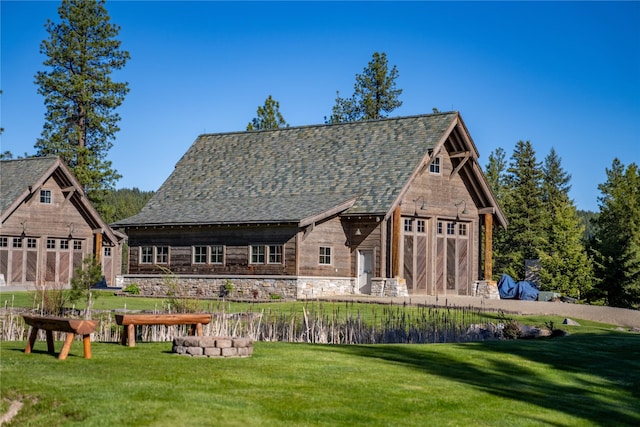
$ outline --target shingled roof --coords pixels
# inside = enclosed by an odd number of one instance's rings
[[[33,157],[29,158],[12,160],[5,160],[0,162],[0,213],[4,213],[18,198],[22,194],[28,191],[28,186],[36,186],[48,170],[52,168],[57,164],[58,157]]]
[[[118,222],[113,226],[261,223],[304,223],[328,213],[384,215],[388,212],[411,177],[421,165],[429,150],[441,142],[459,114],[455,112],[361,122],[294,127],[272,130],[200,135],[177,164],[174,171],[139,214]]]

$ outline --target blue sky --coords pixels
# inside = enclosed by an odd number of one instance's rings
[[[122,118],[109,158],[122,177],[117,186],[156,191],[199,133],[242,131],[270,94],[279,102],[283,116],[291,126],[322,123],[331,112],[337,89],[344,96],[351,96],[356,73],[361,73],[375,52],[386,52],[390,65],[397,65],[403,105],[392,113],[393,117],[429,113],[434,106],[442,111],[459,110],[485,164],[490,153],[501,146],[509,159],[518,140],[530,140],[541,162],[553,146],[562,159],[562,166],[572,177],[570,194],[579,209],[597,210],[598,185],[606,180],[605,170],[617,156],[625,165],[640,161],[640,2],[257,2],[151,2],[110,1],[106,5],[113,22],[121,27],[119,38],[132,57],[124,69],[113,76],[116,80],[129,82],[130,92],[118,112]],[[18,155],[36,152],[33,147],[43,128],[44,103],[34,83],[35,72],[44,69],[38,45],[48,36],[43,26],[48,18],[57,21],[58,2],[1,1],[1,118],[4,129],[0,149]]]

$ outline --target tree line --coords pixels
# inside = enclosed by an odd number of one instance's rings
[[[591,302],[605,303],[614,306],[640,308],[640,174],[635,163],[625,166],[616,158],[607,172],[607,182],[600,184],[599,213],[579,212],[569,196],[571,177],[562,167],[560,158],[553,148],[540,163],[530,141],[518,141],[509,160],[501,147],[490,154],[485,170],[486,177],[509,221],[507,230],[497,229],[494,235],[494,272],[509,274],[518,279],[524,278],[527,260],[533,260],[543,290],[550,290]],[[47,21],[45,26],[49,36],[40,46],[46,69],[35,75],[38,92],[44,96],[46,109],[42,136],[35,142],[36,156],[57,155],[63,159],[78,179],[92,203],[109,223],[136,214],[154,193],[135,189],[113,190],[120,176],[106,157],[118,130],[119,115],[115,112],[129,90],[128,83],[112,81],[111,73],[124,67],[130,56],[117,39],[120,28],[111,22],[103,0],[63,0],[58,10],[60,22]],[[336,91],[335,105],[324,123],[337,123],[385,118],[402,104],[396,83],[399,73],[395,65],[390,68],[385,53],[375,52],[362,73],[356,74],[353,95],[344,98]],[[280,103],[270,95],[247,126],[248,131],[280,128],[289,126],[280,111]],[[11,152],[3,152],[0,158],[12,158]]]

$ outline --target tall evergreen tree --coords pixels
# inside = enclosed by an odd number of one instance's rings
[[[119,129],[117,124],[121,117],[114,111],[123,101],[128,90],[128,83],[116,82],[109,77],[113,71],[123,68],[130,56],[128,52],[120,49],[121,43],[115,38],[121,28],[111,23],[104,0],[63,0],[58,10],[60,22],[56,24],[49,19],[45,26],[50,37],[41,44],[41,53],[48,57],[43,63],[49,70],[37,72],[35,82],[39,86],[38,93],[44,96],[46,109],[43,131],[35,146],[38,156],[58,155],[65,161],[84,188],[89,198],[100,211],[102,200],[107,190],[113,187],[120,176],[107,159],[107,154],[113,144],[114,136]]]
[[[498,239],[498,253],[504,256],[500,259],[496,259],[496,270],[508,274],[517,280],[525,278],[525,259],[538,259],[538,248],[542,247],[544,213],[543,209],[541,184],[543,180],[541,163],[536,160],[535,152],[530,142],[519,141],[516,145],[507,172],[508,197],[505,198],[503,207],[509,220],[509,226],[505,232],[504,239]]]
[[[253,118],[251,122],[247,126],[247,131],[256,130],[275,129],[283,127],[289,127],[279,109],[280,107],[279,102],[274,100],[270,94],[265,101],[264,106],[259,106],[257,110],[257,117]]]
[[[598,289],[608,305],[629,308],[640,308],[640,171],[634,162],[626,168],[616,157],[613,161],[611,168],[606,170],[607,181],[599,186],[601,193],[599,200],[600,212],[595,222],[596,228],[593,246],[595,253],[597,275],[599,280]]]
[[[543,167],[542,196],[544,212],[548,215],[543,223],[544,231],[544,240],[542,245],[539,249],[541,289],[561,293],[578,298],[585,296],[591,289],[593,277],[593,268],[582,239],[584,228],[578,216],[576,207],[569,196],[570,184],[570,175],[565,172],[561,165],[561,160],[553,148],[545,159]]]
[[[485,175],[490,186],[500,205],[505,209],[510,190],[507,178],[507,167],[508,165],[504,149],[499,147],[494,151],[489,154],[488,161],[485,170]],[[499,279],[499,276],[504,273],[505,268],[511,263],[510,252],[506,242],[506,231],[500,227],[495,227],[493,231],[493,252],[492,250],[495,280]]]
[[[396,80],[399,74],[395,65],[389,70],[386,53],[374,52],[372,59],[364,70],[362,74],[357,74],[354,86],[354,93],[351,98],[342,98],[337,92],[336,103],[332,109],[332,114],[328,122],[333,123],[378,119],[386,117],[389,113],[402,105],[402,101],[398,100],[403,90],[396,88]]]

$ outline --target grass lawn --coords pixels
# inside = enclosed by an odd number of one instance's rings
[[[253,356],[245,359],[220,359],[192,358],[170,354],[171,343],[141,343],[132,349],[112,343],[92,343],[93,360],[82,359],[82,342],[75,341],[68,360],[60,361],[46,353],[46,342],[37,341],[33,354],[24,354],[25,342],[2,342],[0,352],[0,394],[5,400],[19,399],[26,403],[12,424],[22,426],[174,426],[178,425],[269,426],[413,426],[446,425],[513,426],[640,425],[640,335],[595,328],[590,328],[564,338],[425,345],[362,345],[338,346],[256,342]],[[56,342],[57,351],[63,343]]]

